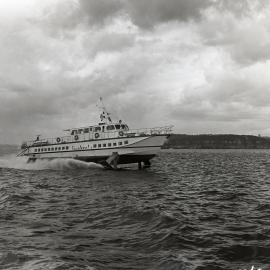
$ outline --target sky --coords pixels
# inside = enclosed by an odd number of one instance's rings
[[[98,123],[100,114],[96,105],[100,95],[115,120],[121,119],[134,128],[174,125],[174,133],[197,134],[249,134],[270,136],[270,5],[268,0],[94,0],[0,0],[0,143],[19,143],[23,140],[33,138],[37,134],[48,136],[61,135],[63,129],[85,126]]]

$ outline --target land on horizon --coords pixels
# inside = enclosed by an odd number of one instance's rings
[[[270,149],[270,137],[266,137],[250,135],[221,134],[200,134],[196,135],[180,134],[173,134],[164,145],[163,149],[173,148],[176,149]]]

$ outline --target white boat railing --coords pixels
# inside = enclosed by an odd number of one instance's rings
[[[52,144],[61,144],[75,142],[79,142],[91,140],[109,139],[125,137],[135,137],[146,136],[167,135],[171,135],[173,126],[165,126],[163,127],[145,128],[124,130],[122,129],[114,131],[94,132],[74,135],[74,136],[71,135],[52,138],[44,138],[46,139],[39,138],[39,140],[34,140],[26,142],[25,141],[23,145],[26,147],[35,146],[44,146]]]

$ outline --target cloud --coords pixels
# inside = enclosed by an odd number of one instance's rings
[[[230,13],[217,9],[213,9],[206,13],[205,18],[198,26],[197,32],[201,35],[203,43],[212,46],[216,46],[221,48],[229,53],[234,61],[242,65],[250,65],[259,61],[266,61],[270,56],[269,50],[268,49],[270,44],[269,23],[269,13],[268,9],[258,9],[263,7],[270,6],[263,1],[259,4],[259,8],[257,4],[255,11],[254,9],[248,13],[249,8],[243,9],[249,15],[238,17],[234,13]],[[246,1],[245,6],[248,6],[249,1]],[[254,3],[259,3],[255,1]]]
[[[44,2],[28,0],[30,7],[18,9],[9,16],[0,18],[0,124],[1,142],[19,142],[25,137],[40,133],[46,133],[50,136],[58,131],[73,126],[80,126],[98,121],[98,114],[95,104],[101,95],[115,119],[121,118],[134,127],[153,126],[175,124],[175,133],[203,132],[270,133],[265,127],[265,122],[269,117],[270,111],[268,107],[270,83],[267,72],[269,68],[269,13],[267,9],[262,9],[261,1],[207,1],[151,0],[147,1],[115,0],[88,1],[84,0],[67,1],[63,0],[50,1],[45,6]],[[5,10],[0,4],[0,11]]]
[[[206,75],[207,83],[197,90],[191,89],[185,89],[181,99],[175,104],[171,111],[171,117],[176,119],[180,118],[187,121],[200,122],[202,123],[211,121],[219,124],[223,123],[224,127],[230,125],[230,129],[233,122],[237,123],[248,122],[252,121],[258,125],[258,122],[265,123],[270,115],[269,105],[270,101],[270,80],[267,74],[267,68],[270,64],[270,61],[266,65],[261,63],[256,65],[244,68],[240,68],[234,65],[231,65],[232,70],[224,70],[215,74],[209,69]],[[249,126],[250,130],[253,128]]]

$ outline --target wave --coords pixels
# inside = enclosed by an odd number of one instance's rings
[[[34,162],[27,163],[28,158],[26,157],[17,157],[13,155],[8,155],[6,156],[2,156],[0,159],[0,168],[20,169],[23,170],[56,170],[77,169],[102,168],[102,166],[98,164],[94,163],[89,163],[73,159],[68,158],[48,160],[37,160]]]
[[[6,270],[47,270],[49,269],[54,270],[58,269],[83,270],[96,270],[96,268],[88,265],[89,264],[83,263],[69,263],[57,258],[53,259],[49,258],[45,258],[35,259],[35,258],[28,255],[22,254],[18,254],[10,252],[8,252],[4,254],[1,254],[0,259],[1,266],[4,266]]]

